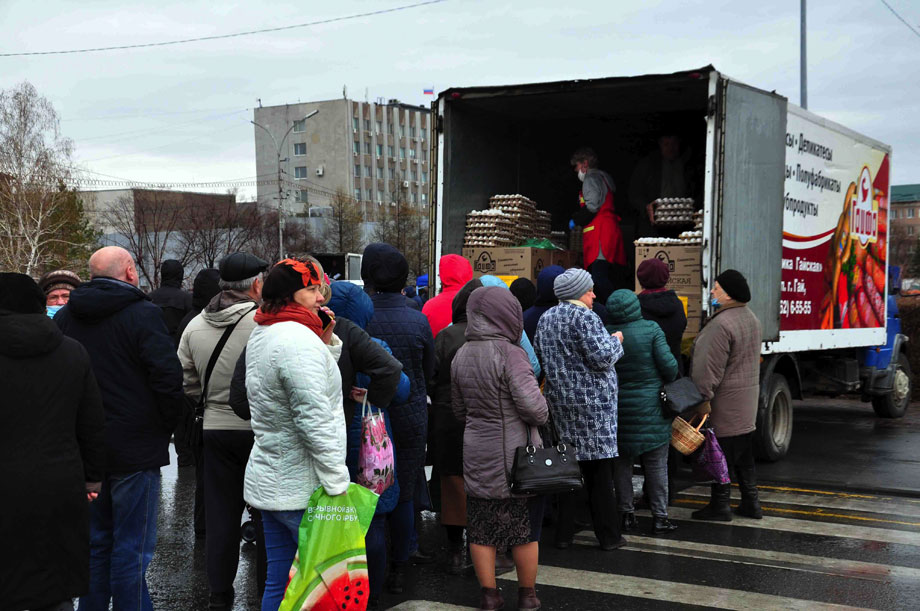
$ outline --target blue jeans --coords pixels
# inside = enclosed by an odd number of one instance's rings
[[[262,511],[262,515],[267,561],[267,576],[261,607],[262,611],[277,611],[284,596],[288,581],[290,569],[297,551],[299,527],[306,509],[287,511]]]
[[[152,611],[153,608],[144,574],[154,554],[157,536],[157,523],[160,487],[160,473],[158,468],[126,474],[108,476],[103,480],[100,496],[90,505],[90,593],[79,600],[79,611],[107,611],[111,600],[115,611],[129,610]]]
[[[654,517],[667,518],[668,486],[668,477],[667,464],[669,443],[641,454],[638,458],[642,466],[645,482],[645,488],[651,512]],[[629,513],[634,511],[633,499],[634,495],[632,478],[635,457],[622,455],[614,459],[614,480],[619,512],[624,513]]]

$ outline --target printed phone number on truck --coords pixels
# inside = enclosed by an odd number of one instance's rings
[[[795,315],[804,315],[811,314],[812,310],[812,302],[809,300],[780,300],[780,316]]]

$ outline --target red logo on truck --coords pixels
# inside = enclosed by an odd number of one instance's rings
[[[870,170],[864,165],[859,178],[858,187],[852,197],[850,204],[851,208],[850,221],[850,234],[864,246],[871,242],[875,243],[878,239],[878,212],[879,206],[878,201],[874,196],[873,182]]]

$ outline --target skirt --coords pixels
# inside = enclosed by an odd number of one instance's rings
[[[467,538],[470,543],[503,549],[540,540],[544,507],[544,497],[498,499],[484,499],[467,496]]]

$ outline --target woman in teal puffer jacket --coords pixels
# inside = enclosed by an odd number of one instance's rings
[[[657,323],[643,319],[638,298],[631,290],[617,290],[608,299],[606,305],[609,315],[608,330],[622,331],[624,356],[615,364],[619,381],[618,404],[618,443],[619,455],[614,461],[614,477],[619,510],[624,531],[635,530],[637,526],[633,504],[632,471],[636,458],[642,463],[653,519],[652,534],[666,534],[677,528],[667,517],[668,482],[667,477],[667,458],[671,432],[671,420],[665,417],[660,406],[659,392],[663,384],[674,380],[677,375],[677,363],[669,348],[663,331]]]

